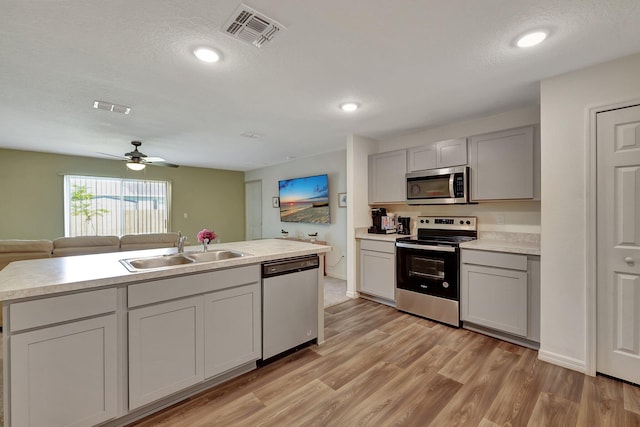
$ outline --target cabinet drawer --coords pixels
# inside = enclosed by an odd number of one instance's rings
[[[462,264],[474,264],[501,268],[524,271],[527,271],[527,256],[524,255],[495,252],[463,249],[461,252],[461,260]]]
[[[374,240],[361,239],[360,246],[360,250],[369,250],[378,252],[391,253],[391,254],[395,253],[395,242],[390,242]]]
[[[115,311],[117,306],[116,288],[105,289],[80,293],[10,304],[10,324],[12,332],[54,324]]]
[[[242,285],[260,281],[260,266],[256,264],[250,266],[233,268],[197,274],[181,276],[133,285],[128,286],[128,308],[176,299]]]

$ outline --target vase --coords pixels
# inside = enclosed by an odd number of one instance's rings
[[[208,250],[208,246],[207,246],[209,242],[209,239],[203,239],[202,244],[203,242],[203,252],[207,252]]]

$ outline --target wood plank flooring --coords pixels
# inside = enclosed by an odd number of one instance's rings
[[[537,360],[537,352],[462,329],[455,329],[417,317],[401,313],[392,308],[359,298],[325,309],[325,345],[310,347],[225,383],[132,425],[140,427],[157,426],[417,426],[563,426],[640,426],[640,388],[600,376],[594,378]]]

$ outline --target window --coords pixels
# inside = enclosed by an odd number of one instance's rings
[[[65,175],[64,191],[65,203],[65,236],[70,237],[80,236],[115,235],[167,232],[169,225],[170,181],[159,181],[81,176]]]

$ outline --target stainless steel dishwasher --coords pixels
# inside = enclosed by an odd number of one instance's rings
[[[311,341],[317,340],[318,334],[318,277],[319,259],[316,255],[267,262],[262,265],[262,285],[263,307],[262,313],[263,319],[262,327],[263,335],[263,360],[267,359]]]

